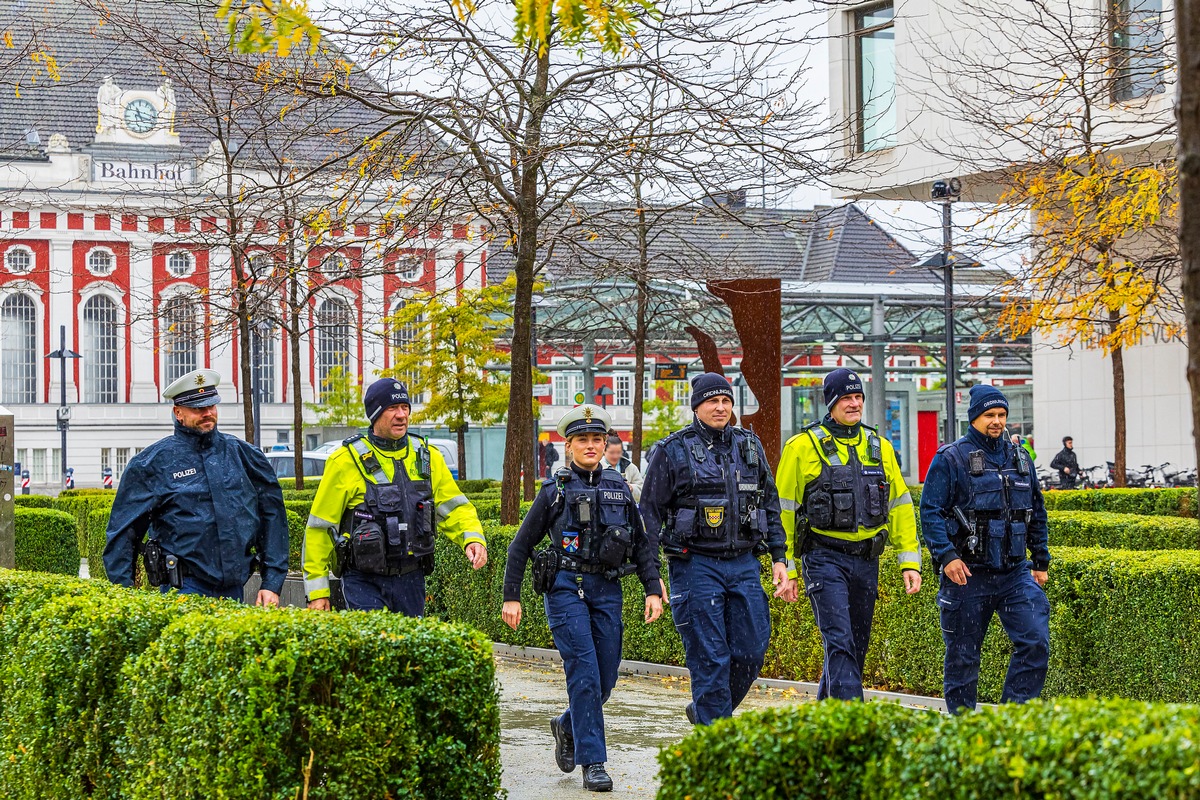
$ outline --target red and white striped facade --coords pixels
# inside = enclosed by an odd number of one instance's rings
[[[169,433],[172,415],[160,395],[167,383],[165,306],[175,297],[191,298],[201,317],[196,323],[195,366],[213,368],[222,374],[223,428],[241,432],[238,331],[226,310],[234,278],[229,250],[215,245],[226,222],[214,217],[189,218],[170,215],[171,195],[160,190],[98,191],[90,183],[86,155],[55,154],[48,163],[0,164],[0,370],[9,387],[0,386],[0,403],[15,414],[17,460],[44,463],[33,482],[57,482],[59,436],[54,413],[60,402],[59,363],[44,356],[59,347],[59,326],[66,326],[67,347],[85,356],[67,364],[67,404],[74,407],[67,451],[80,484],[99,484],[104,465],[119,470],[131,454]],[[393,343],[385,318],[406,298],[418,292],[478,287],[486,281],[486,251],[479,226],[460,224],[420,229],[370,228],[375,223],[355,222],[326,234],[307,254],[314,281],[322,282],[321,265],[334,253],[347,262],[353,275],[317,288],[305,324],[311,328],[320,303],[334,298],[350,311],[347,368],[365,383],[391,364]],[[292,402],[297,390],[306,403],[316,400],[319,382],[318,334],[306,336],[301,349],[301,386],[292,385],[289,346],[278,326],[268,335],[273,377],[263,409],[263,445],[291,441]],[[90,339],[89,316],[97,307],[115,315],[115,359],[110,348],[103,357],[115,362],[115,375],[104,375],[105,391],[97,395],[95,369],[88,358],[98,344]],[[254,224],[262,244],[248,249],[248,257],[271,256],[279,245],[278,221],[259,219]],[[19,392],[12,376],[17,361],[23,376]],[[40,186],[30,186],[29,175],[42,171]]]

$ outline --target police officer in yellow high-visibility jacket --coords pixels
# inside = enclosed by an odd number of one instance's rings
[[[863,699],[862,671],[868,646],[878,584],[878,558],[889,539],[896,549],[907,593],[916,593],[921,585],[920,556],[913,505],[891,443],[861,422],[864,399],[862,381],[855,371],[836,369],[824,381],[825,402],[830,412],[821,423],[809,426],[785,443],[776,478],[788,548],[789,577],[795,578],[794,556],[800,555],[803,581],[824,644],[824,662],[817,698]],[[797,599],[797,587],[792,585],[789,599]]]
[[[336,564],[340,571],[347,609],[388,610],[414,617],[424,615],[425,577],[432,569],[435,535],[440,532],[462,548],[475,570],[487,562],[486,544],[476,510],[458,488],[440,452],[407,431],[410,408],[408,389],[402,382],[387,377],[372,384],[364,395],[365,411],[373,426],[367,437],[354,437],[328,458],[308,520],[302,552],[309,609],[330,610],[329,574]]]

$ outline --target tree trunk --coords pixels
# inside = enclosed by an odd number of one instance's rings
[[[641,194],[641,175],[635,175],[634,186],[634,196],[637,209],[638,224],[637,228],[639,255],[638,271],[635,281],[637,293],[634,342],[635,354],[635,368],[633,394],[633,416],[631,436],[631,461],[640,468],[641,462],[646,346],[647,331],[648,281],[648,234]]]
[[[1125,375],[1123,359],[1123,351],[1122,347],[1115,347],[1111,354],[1113,378],[1114,408],[1114,482],[1117,487],[1126,487],[1126,420]]]
[[[457,464],[459,479],[462,480],[466,478],[466,467],[465,448],[466,438],[465,434],[466,428],[466,423],[464,422],[457,427],[457,441],[458,447]]]
[[[1180,203],[1179,222],[1182,268],[1182,285],[1188,347],[1187,376],[1190,387],[1196,464],[1200,466],[1200,58],[1200,0],[1177,0],[1176,6],[1178,59],[1177,98],[1176,104],[1178,125],[1177,154],[1180,185]]]
[[[288,334],[293,395],[293,419],[295,463],[295,488],[301,491],[304,487],[303,464],[304,437],[301,352],[300,328],[301,322],[301,310],[298,305],[297,276],[293,273],[288,279]],[[289,253],[289,265],[294,265]]]
[[[526,490],[532,489],[536,467],[533,456],[531,337],[532,297],[538,246],[539,182],[543,157],[540,142],[549,72],[549,47],[537,57],[535,80],[531,89],[530,113],[525,131],[519,190],[517,250],[514,268],[516,283],[514,302],[509,402],[501,500],[501,523],[508,525],[518,525],[521,493],[520,476],[522,467],[526,468]]]

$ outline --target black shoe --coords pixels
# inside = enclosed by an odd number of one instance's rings
[[[613,788],[613,783],[611,777],[607,774],[603,762],[584,766],[583,777],[583,786],[585,790],[599,792],[610,792]]]
[[[554,755],[556,763],[562,772],[569,773],[575,769],[573,733],[562,726],[561,717],[554,717],[550,723],[551,731],[555,741]]]
[[[687,705],[685,710],[686,716],[690,723],[694,725],[698,724],[695,709],[694,703],[690,702]]]

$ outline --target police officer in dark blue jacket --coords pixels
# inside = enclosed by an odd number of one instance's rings
[[[572,772],[577,763],[583,765],[583,787],[589,791],[612,791],[613,783],[605,768],[606,754],[603,708],[617,680],[623,637],[621,576],[635,570],[646,594],[644,621],[653,622],[662,614],[661,587],[657,550],[644,531],[629,487],[620,473],[601,465],[611,421],[604,409],[587,403],[567,413],[558,424],[572,462],[544,483],[509,547],[503,587],[503,620],[515,630],[522,618],[521,590],[525,569],[534,548],[548,536],[551,546],[537,555],[534,564],[534,589],[543,593],[548,622],[566,672],[569,708],[551,721],[556,763],[563,772]]]
[[[1049,657],[1049,604],[1044,590],[1050,561],[1045,507],[1028,453],[1004,436],[1008,410],[1007,400],[997,388],[979,385],[971,388],[968,416],[972,428],[960,439],[939,449],[929,468],[921,498],[922,534],[942,573],[938,602],[945,645],[944,696],[951,714],[976,707],[981,647],[993,614],[997,613],[1014,646],[1001,698],[1003,702],[1025,702],[1038,696],[1043,688]]]
[[[649,536],[659,536],[668,561],[671,613],[684,645],[694,701],[685,709],[692,724],[707,724],[716,719],[730,716],[749,690],[762,667],[770,636],[770,613],[760,577],[759,554],[771,553],[776,596],[784,596],[790,589],[786,560],[786,540],[780,517],[779,496],[760,441],[750,432],[731,425],[733,394],[728,380],[718,373],[704,373],[693,381],[691,401],[695,421],[657,444],[648,463],[639,506]]]
[[[163,395],[174,403],[175,431],[131,459],[122,477],[110,516],[103,559],[109,580],[127,587],[134,586],[134,564],[140,550],[144,552],[147,578],[164,591],[174,588],[183,593],[242,600],[244,586],[257,563],[262,568],[262,585],[257,597],[257,605],[277,605],[288,567],[288,527],[281,489],[274,471],[263,453],[251,444],[216,430],[219,374],[203,368],[187,374],[168,386]]]

